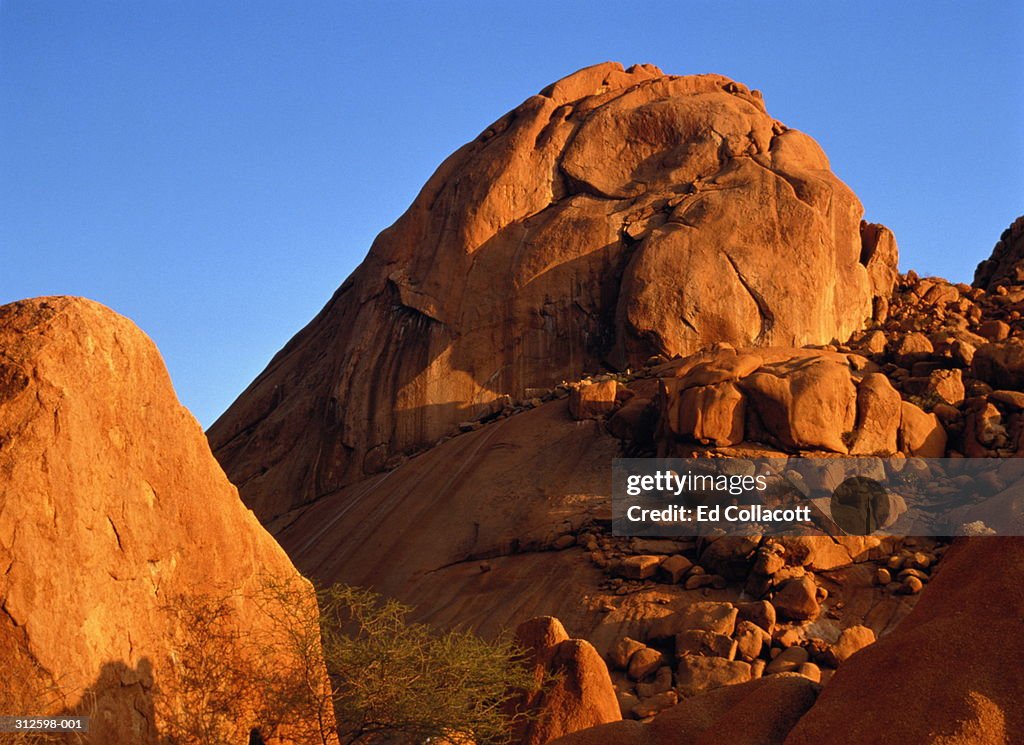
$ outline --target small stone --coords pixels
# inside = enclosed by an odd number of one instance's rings
[[[622,561],[621,568],[622,575],[628,579],[641,580],[650,578],[656,573],[663,557],[651,555],[628,556]]]
[[[1003,341],[1009,336],[1011,328],[1008,324],[1000,320],[989,320],[982,323],[978,329],[978,334],[992,342]]]
[[[641,680],[654,673],[664,664],[664,656],[658,651],[648,647],[644,647],[633,654],[629,660],[628,671],[629,677],[634,680]]]
[[[686,579],[683,587],[687,590],[693,590],[698,589],[712,585],[714,581],[712,575],[700,574],[693,574]]]
[[[722,657],[730,660],[736,658],[737,646],[737,641],[728,636],[710,631],[691,629],[682,632],[675,637],[675,646],[677,658],[685,655]]]
[[[858,651],[876,642],[876,636],[873,630],[863,625],[857,625],[843,629],[836,643],[832,645],[825,656],[828,663],[834,667],[836,667]]]
[[[797,579],[792,579],[786,582],[775,594],[771,601],[777,612],[782,618],[795,621],[812,620],[818,616],[821,610],[817,598],[818,594],[815,582],[808,575]]]
[[[908,559],[904,565],[907,566],[918,569],[925,569],[931,564],[931,560],[929,556],[922,552],[914,552]]]
[[[774,632],[776,621],[776,615],[775,608],[767,601],[756,601],[752,602],[737,603],[738,619],[750,621],[765,631],[770,635]]]
[[[684,556],[677,554],[669,557],[662,562],[660,566],[660,571],[668,580],[671,584],[677,584],[683,579],[693,566],[693,562]]]
[[[651,697],[644,699],[636,706],[632,710],[634,716],[641,719],[654,716],[660,712],[672,707],[678,703],[678,694],[673,690],[669,690]]]
[[[818,665],[810,662],[805,662],[796,667],[795,672],[815,682],[820,682],[821,678],[821,670]]]
[[[566,534],[557,538],[551,546],[556,550],[563,550],[576,544],[577,540],[575,536],[571,534]]]
[[[765,642],[770,643],[770,637],[766,631],[749,620],[738,621],[734,637],[736,645],[735,656],[742,660],[749,662],[759,657]]]
[[[616,642],[609,653],[609,661],[613,667],[620,669],[626,669],[629,664],[630,658],[638,651],[645,648],[644,644],[629,637],[623,637]]]
[[[751,679],[751,667],[748,663],[716,657],[707,657],[688,656],[681,658],[677,672],[677,689],[684,696],[692,696],[720,687],[745,682]]]
[[[639,682],[636,686],[636,691],[641,699],[646,699],[668,691],[672,688],[673,677],[671,667],[667,666],[663,666],[658,669],[652,682]]]
[[[912,576],[908,576],[903,582],[903,588],[906,594],[918,594],[923,588],[923,582],[918,577]]]
[[[876,571],[875,576],[875,580],[878,585],[888,585],[892,580],[891,572],[887,569],[880,566]]]
[[[775,635],[773,640],[779,647],[786,648],[799,644],[801,640],[800,634],[798,630],[793,628],[789,628],[783,630]]]
[[[785,672],[795,672],[800,665],[809,662],[809,656],[807,650],[800,646],[793,646],[784,650],[769,663],[767,665],[764,673],[768,675]]]

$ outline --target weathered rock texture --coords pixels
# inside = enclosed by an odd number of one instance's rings
[[[432,443],[461,421],[486,415],[497,400],[598,369],[636,367],[653,354],[687,354],[718,340],[746,346],[822,344],[860,328],[889,293],[895,276],[896,246],[889,230],[861,222],[862,208],[854,194],[830,172],[828,160],[814,140],[768,116],[759,93],[718,75],[672,77],[647,64],[629,69],[609,62],[579,71],[526,100],[443,163],[405,214],[378,237],[365,260],[312,322],[291,340],[208,433],[216,455],[248,503],[264,521],[382,469],[394,455]]]
[[[1013,673],[1014,662],[1024,651],[1020,627],[1024,611],[1024,541],[1018,538],[960,538],[950,551],[916,607],[894,632],[854,655],[841,666],[813,708],[802,718],[786,741],[786,745],[808,745],[831,741],[838,731],[847,745],[899,742],[908,745],[992,745],[1019,741],[1024,730],[1024,679]]]
[[[91,714],[91,743],[155,743],[164,733],[160,711],[175,704],[174,697],[157,700],[157,692],[168,694],[171,654],[180,653],[183,630],[175,624],[179,608],[168,605],[206,593],[217,596],[253,589],[259,575],[301,584],[299,597],[312,598],[285,554],[245,507],[213,458],[198,423],[177,401],[156,346],[129,321],[94,302],[71,298],[43,298],[0,307],[0,606],[0,696],[5,714],[52,714],[59,710]],[[251,602],[235,598],[235,617],[245,630],[264,630],[266,614]],[[244,735],[261,721],[237,722]]]

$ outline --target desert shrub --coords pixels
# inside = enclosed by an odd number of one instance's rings
[[[520,662],[517,648],[507,639],[490,642],[468,632],[450,631],[438,635],[428,625],[408,622],[409,607],[362,589],[336,585],[320,592],[324,654],[332,683],[339,734],[343,743],[401,740],[412,743],[467,737],[477,745],[489,745],[509,742],[511,724],[529,715],[516,709],[523,691],[532,690],[536,684],[533,672]]]
[[[245,742],[254,725],[266,740],[279,736],[294,744],[417,743],[470,741],[477,745],[498,745],[509,742],[511,725],[531,715],[516,709],[523,692],[536,687],[533,671],[519,661],[521,656],[508,639],[491,642],[464,631],[437,632],[427,625],[409,622],[410,608],[362,589],[337,584],[318,592],[316,605],[305,582],[262,577],[248,594],[181,594],[167,603],[177,634],[170,675],[157,694],[162,730],[173,745],[220,745]],[[238,624],[238,603],[243,600],[260,608],[261,624]]]

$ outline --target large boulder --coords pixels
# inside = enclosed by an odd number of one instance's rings
[[[826,156],[811,138],[778,122],[767,113],[760,94],[719,75],[669,76],[649,64],[628,68],[607,62],[580,71],[534,95],[445,160],[401,219],[378,236],[365,260],[312,322],[289,342],[208,433],[217,456],[249,505],[265,520],[385,468],[400,454],[434,442],[459,423],[489,413],[494,400],[580,377],[585,370],[637,367],[652,355],[685,355],[718,340],[739,345],[803,345],[845,338],[872,316],[873,301],[891,293],[896,245],[884,229],[862,227],[862,207],[853,193],[831,172]],[[710,439],[729,441],[732,418],[707,423]]]
[[[889,741],[909,745],[993,745],[1018,741],[1024,729],[1024,679],[1013,673],[1014,663],[1024,652],[1020,618],[1024,618],[1024,541],[1020,538],[960,538],[948,552],[912,612],[890,633],[845,660],[815,704],[786,740],[786,745],[809,745],[834,741],[835,733],[842,732],[843,745],[866,745]]]
[[[522,745],[542,745],[554,739],[576,731],[621,720],[620,709],[607,667],[594,647],[585,640],[571,639],[560,622],[553,617],[538,617],[522,623],[516,630],[516,642],[526,656],[542,689],[530,696],[521,704],[533,712],[533,718],[518,729],[515,740]]]
[[[693,441],[723,446],[747,442],[767,443],[788,452],[819,450],[846,454],[892,456],[898,449],[919,454],[945,448],[945,432],[934,417],[902,401],[899,393],[873,363],[861,357],[827,350],[765,347],[753,355],[752,350],[717,349],[703,351],[681,360],[671,376],[663,378],[657,402],[660,418],[659,436],[661,454],[685,453]],[[909,406],[914,410],[904,417],[902,412]],[[908,423],[904,430],[899,429],[904,418]]]
[[[216,683],[243,661],[246,652],[223,640],[260,638],[262,646],[281,638],[271,617],[292,617],[313,599],[311,588],[296,572],[286,555],[246,508],[212,456],[199,424],[178,402],[160,356],[152,342],[129,321],[95,302],[72,298],[43,298],[0,307],[0,596],[1,711],[5,714],[54,715],[58,712],[91,715],[89,743],[163,743],[183,708],[194,707],[200,691],[178,685],[181,665],[206,666],[204,697],[216,696]],[[264,701],[249,687],[234,705],[250,713],[231,723],[235,742],[243,742],[251,729],[269,724],[260,714]],[[267,662],[282,674],[292,661],[285,645],[259,647]],[[191,656],[208,652],[212,659]]]

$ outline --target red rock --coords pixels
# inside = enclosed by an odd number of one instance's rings
[[[681,417],[676,430],[679,434],[701,441],[706,441],[719,446],[736,445],[744,440],[745,405],[744,396],[732,382],[719,383],[721,384],[688,388],[682,392],[679,410]]]
[[[1024,389],[1024,342],[1018,339],[1011,339],[1003,342],[984,344],[977,349],[971,363],[971,376],[988,383],[995,388]]]
[[[622,562],[622,574],[628,579],[640,580],[647,579],[654,576],[663,560],[664,557],[649,555],[637,555],[626,557]]]
[[[556,741],[557,745],[716,745],[723,742],[732,745],[781,745],[787,734],[814,703],[821,686],[801,676],[793,674],[781,674],[715,689],[697,696],[686,698],[679,704],[662,712],[649,723],[619,722],[578,732]]]
[[[829,661],[833,666],[837,666],[859,651],[876,642],[876,636],[874,630],[862,625],[857,625],[843,629],[837,641],[830,649]]]
[[[648,647],[644,647],[633,654],[630,659],[628,667],[628,674],[631,679],[636,680],[641,680],[653,674],[663,665],[665,661],[661,653]]]
[[[1013,674],[1008,662],[1024,654],[1024,638],[1020,633],[1020,618],[1024,617],[1024,541],[1018,538],[983,537],[959,539],[943,558],[940,570],[925,589],[915,607],[893,632],[855,654],[840,666],[814,707],[799,721],[786,740],[786,745],[815,745],[832,740],[841,731],[844,745],[875,745],[883,732],[886,742],[932,743],[941,732],[941,742],[951,745],[992,745],[1016,741],[1024,730],[1024,679]]]
[[[656,620],[651,626],[648,632],[648,638],[653,640],[670,638],[681,632],[689,630],[704,630],[729,636],[733,633],[738,611],[731,603],[704,601],[692,603],[674,613]]]
[[[694,387],[709,386],[741,379],[756,371],[763,363],[763,358],[759,355],[751,353],[741,353],[733,349],[722,349],[713,353],[705,360],[701,361],[689,368],[685,374],[680,377],[680,387],[684,389]]]
[[[831,173],[827,159],[811,138],[772,119],[759,96],[720,75],[671,77],[650,66],[629,68],[608,64],[582,70],[531,97],[445,161],[402,217],[378,237],[364,262],[311,322],[297,334],[208,432],[217,456],[258,515],[265,521],[381,470],[391,457],[435,442],[461,422],[474,421],[504,394],[521,400],[527,387],[546,388],[605,366],[639,369],[652,355],[686,355],[719,340],[739,346],[823,343],[847,337],[872,315],[873,299],[889,295],[896,247],[882,231],[861,230],[861,206],[851,191]]]
[[[84,299],[57,297],[22,301],[0,307],[0,564],[0,659],[4,668],[0,697],[21,696],[33,709],[3,714],[52,715],[63,697],[71,711],[93,711],[89,734],[91,742],[153,744],[164,741],[168,711],[188,704],[176,692],[173,673],[182,654],[179,612],[202,612],[210,597],[228,597],[237,634],[264,639],[277,672],[305,661],[291,656],[273,616],[296,611],[279,598],[255,599],[272,583],[295,588],[295,600],[313,603],[312,589],[241,501],[214,459],[196,420],[178,402],[157,348],[133,323],[99,304]],[[270,723],[255,714],[226,734],[243,743],[251,728]],[[33,698],[35,673],[55,682],[55,695]],[[245,651],[223,642],[217,651],[227,666]],[[262,703],[255,691],[239,704],[258,711]]]
[[[731,660],[735,659],[737,651],[737,642],[729,636],[709,631],[690,629],[677,634],[675,638],[675,649],[677,658],[689,655],[694,656],[711,656],[720,657]]]
[[[852,432],[855,423],[857,390],[846,366],[821,359],[798,365],[783,376],[770,372],[758,372],[742,380],[739,385],[748,397],[748,406],[756,414],[765,430],[787,449],[819,449],[842,453],[848,452],[848,443],[844,441],[844,434]]]
[[[957,404],[964,400],[965,391],[961,369],[942,369],[933,371],[929,376],[927,390],[928,394],[948,404]]]
[[[979,334],[992,342],[1004,341],[1009,335],[1011,329],[1009,325],[1003,321],[994,319],[983,322],[978,329]]]
[[[726,659],[722,657],[696,656],[687,655],[680,658],[676,680],[677,688],[683,696],[692,696],[721,687],[745,682],[751,680],[751,669],[749,664],[743,661]]]
[[[666,576],[671,583],[675,584],[680,582],[693,566],[693,562],[684,556],[678,554],[670,556],[662,562],[659,568],[662,573]]]

